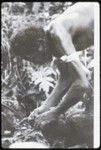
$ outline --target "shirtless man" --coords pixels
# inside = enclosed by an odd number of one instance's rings
[[[40,127],[40,126],[46,124],[44,123],[50,122],[59,116],[60,114],[65,112],[69,108],[78,102],[86,90],[88,89],[89,85],[86,76],[86,74],[78,57],[78,56],[74,55],[76,56],[74,60],[69,61],[68,58],[72,58],[72,54],[76,54],[76,51],[81,50],[83,50],[93,44],[94,40],[93,30],[94,24],[94,4],[92,3],[85,3],[80,2],[82,3],[77,3],[70,7],[62,14],[54,20],[50,22],[50,23],[44,30],[44,32],[46,36],[46,41],[43,41],[41,47],[37,48],[37,52],[35,52],[34,46],[29,43],[31,43],[31,39],[30,37],[24,38],[24,36],[29,36],[29,32],[31,34],[31,30],[27,30],[30,31],[30,32],[25,31],[24,33],[20,34],[20,40],[18,40],[19,38],[18,34],[14,37],[12,39],[11,45],[11,49],[18,55],[22,56],[24,59],[28,59],[36,63],[47,59],[44,59],[44,57],[48,56],[47,58],[53,55],[57,58],[56,62],[60,72],[60,76],[56,85],[54,89],[50,95],[42,105],[34,110],[29,116],[29,120],[34,119],[35,119],[35,125]],[[48,53],[43,49],[43,45],[48,42],[49,46]],[[32,39],[35,46],[34,40],[36,39]],[[22,49],[21,50],[21,45],[23,45]],[[30,50],[28,51],[31,47],[31,52]]]

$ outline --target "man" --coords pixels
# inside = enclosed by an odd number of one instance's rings
[[[23,30],[16,34],[11,40],[11,50],[15,52],[15,54],[20,56],[25,59],[32,61],[32,62],[41,64],[51,59],[53,54],[56,58],[58,59],[54,61],[56,62],[60,72],[60,76],[55,88],[45,102],[38,108],[33,111],[29,117],[29,121],[31,119],[35,119],[35,126],[40,127],[48,123],[57,118],[60,114],[65,112],[69,108],[78,102],[86,90],[88,89],[89,85],[86,76],[86,74],[80,61],[77,55],[76,54],[76,50],[83,50],[93,44],[94,38],[93,34],[94,16],[94,4],[92,3],[77,3],[70,7],[62,14],[50,23],[44,30],[41,28],[30,27]],[[73,56],[73,55],[74,53],[75,55],[75,60]]]

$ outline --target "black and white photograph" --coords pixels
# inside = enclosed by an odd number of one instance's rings
[[[99,42],[100,22],[99,24],[100,4],[97,2],[75,2],[69,1],[63,2],[56,1],[58,2],[34,2],[36,1],[28,2],[11,2],[1,2],[1,78],[1,147],[10,149],[14,148],[31,149],[29,148],[54,149],[58,148],[67,149],[80,149],[97,148],[100,146],[99,123],[100,118],[99,85],[99,80],[100,76],[99,69],[100,55],[99,48],[100,50]]]

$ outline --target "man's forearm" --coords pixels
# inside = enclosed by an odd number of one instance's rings
[[[72,84],[72,85],[68,91],[59,104],[56,108],[57,113],[59,114],[63,113],[67,110],[72,106],[74,105],[79,101],[80,101],[84,93],[87,89],[87,87],[83,84],[79,82],[81,81],[78,80],[73,83],[75,84]]]
[[[43,104],[43,106],[44,106],[48,109],[51,107],[53,107],[57,105],[60,101],[60,99],[64,96],[67,91],[69,87],[69,81],[68,83],[67,79],[65,79],[61,80],[61,76],[59,80],[56,85],[56,86],[50,95],[47,99]]]

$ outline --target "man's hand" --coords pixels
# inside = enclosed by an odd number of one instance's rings
[[[57,112],[55,107],[51,107],[51,109],[50,110],[43,113],[39,115],[37,115],[37,117],[35,119],[35,127],[37,128],[41,128],[41,129],[46,125],[52,122],[53,121],[54,121],[58,118],[59,114]]]
[[[45,111],[43,106],[41,106],[37,108],[29,115],[28,120],[31,121],[29,120],[34,120],[37,116]]]

